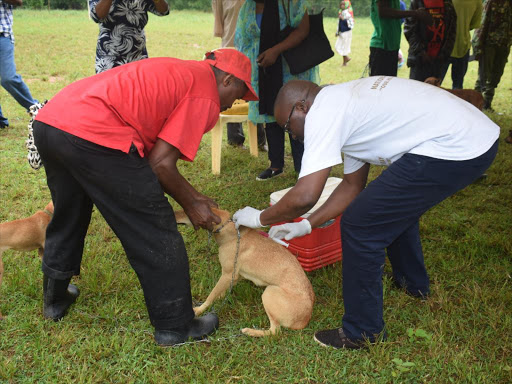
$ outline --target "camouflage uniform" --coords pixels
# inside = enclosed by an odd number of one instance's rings
[[[475,57],[479,60],[479,71],[475,89],[482,92],[485,102],[484,109],[490,109],[495,90],[498,85],[506,65],[512,42],[512,0],[485,0],[481,28],[475,31],[472,42]]]

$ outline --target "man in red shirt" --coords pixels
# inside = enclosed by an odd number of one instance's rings
[[[177,159],[193,161],[204,133],[212,129],[221,111],[229,108],[235,99],[258,100],[251,86],[251,66],[248,58],[236,50],[222,49],[207,53],[205,61],[187,61],[169,58],[155,58],[130,63],[73,83],[62,90],[40,110],[33,125],[35,142],[45,168],[55,210],[47,231],[42,268],[44,275],[44,317],[60,320],[79,295],[78,289],[69,283],[72,276],[79,274],[84,242],[94,204],[119,238],[131,265],[137,274],[143,290],[150,320],[155,329],[155,341],[161,345],[173,345],[191,338],[201,338],[213,332],[218,326],[218,318],[213,314],[194,319],[191,296],[188,260],[183,240],[177,228],[173,211],[164,193],[169,195],[182,206],[195,227],[210,228],[221,220],[209,209],[215,202],[195,189],[177,170]]]

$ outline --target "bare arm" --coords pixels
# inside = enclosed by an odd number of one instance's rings
[[[22,0],[1,0],[4,2],[11,5],[16,6],[22,6]]]
[[[295,186],[277,203],[263,211],[260,217],[260,221],[262,225],[269,225],[284,221],[289,221],[301,216],[312,208],[316,203],[320,197],[327,179],[329,175],[331,168],[327,168],[322,170],[300,178]]]
[[[211,211],[210,206],[218,206],[213,200],[197,191],[179,172],[177,166],[177,162],[181,155],[181,153],[176,147],[158,138],[156,143],[149,155],[148,160],[153,171],[156,175],[164,191],[180,204],[196,229],[199,227],[212,230],[213,223],[220,223],[220,218]]]
[[[166,14],[168,12],[169,8],[169,7],[166,1],[164,0],[153,0],[155,7],[158,12],[162,14]]]
[[[379,0],[377,1],[379,17],[382,18],[386,18],[397,19],[411,17],[419,20],[428,25],[432,24],[432,19],[431,15],[427,11],[423,9],[411,10],[401,10],[392,8],[390,0]]]
[[[367,162],[365,165],[355,172],[350,174],[344,175],[343,181],[340,184],[332,193],[325,203],[308,218],[312,228],[314,228],[339,215],[344,212],[347,207],[366,186],[367,179],[370,165]]]
[[[105,19],[108,15],[113,0],[100,0],[97,4],[95,9],[96,11],[97,16],[100,20]]]
[[[289,49],[293,48],[298,45],[308,36],[309,32],[309,15],[306,11],[298,27],[292,31],[286,39],[272,47],[263,52],[258,56],[257,60],[258,66],[266,67],[274,64],[280,54]]]

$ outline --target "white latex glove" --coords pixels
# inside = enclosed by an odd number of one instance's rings
[[[311,233],[312,229],[310,222],[306,219],[299,222],[288,223],[272,227],[269,232],[269,237],[276,239],[281,239],[290,240],[297,237],[301,237]]]
[[[262,211],[248,206],[238,211],[233,215],[233,221],[237,230],[241,226],[243,226],[256,229],[262,227],[260,220],[260,216]]]

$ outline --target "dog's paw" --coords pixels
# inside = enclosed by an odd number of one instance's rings
[[[201,315],[204,311],[201,307],[194,307],[193,310],[196,317]]]

